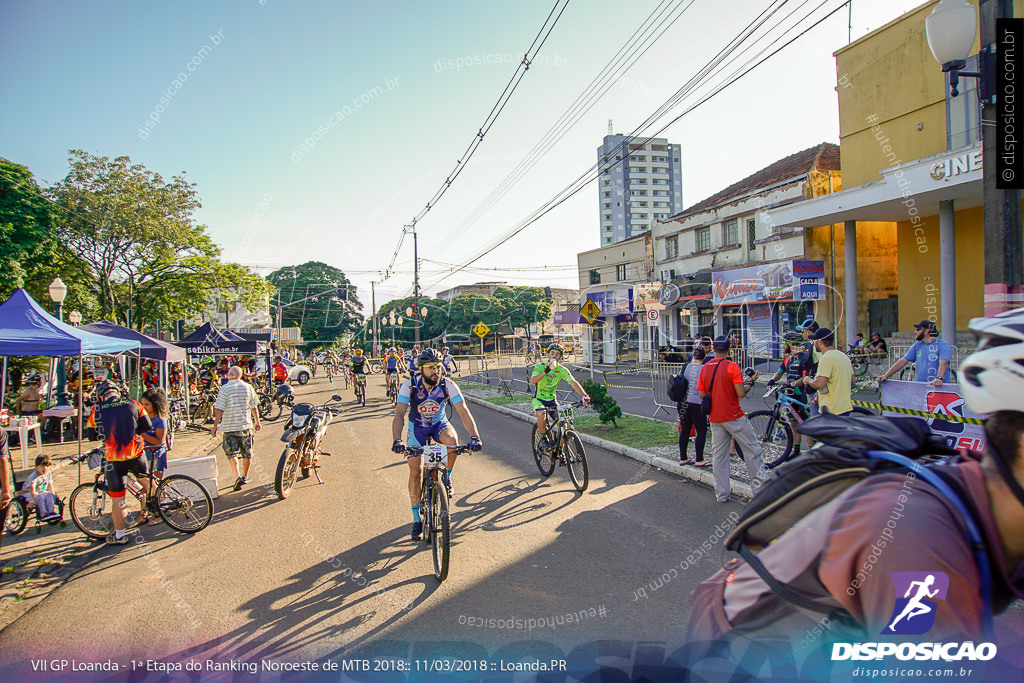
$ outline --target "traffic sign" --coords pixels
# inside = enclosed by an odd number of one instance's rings
[[[472,332],[482,339],[491,331],[487,325],[481,321],[475,326],[474,326]]]
[[[649,326],[657,326],[660,315],[658,310],[651,309],[646,311],[646,316]]]
[[[601,310],[598,305],[594,302],[592,298],[589,298],[580,310],[581,315],[589,324],[593,325],[597,318],[599,317]]]

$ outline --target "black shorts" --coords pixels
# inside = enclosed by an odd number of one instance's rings
[[[106,461],[104,467],[105,480],[108,494],[112,497],[123,497],[125,493],[124,477],[130,473],[140,476],[147,476],[147,467],[140,456],[130,460],[118,461]]]

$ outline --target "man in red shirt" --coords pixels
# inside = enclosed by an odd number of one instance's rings
[[[713,343],[716,358],[705,363],[700,372],[697,386],[702,398],[711,395],[712,407],[709,417],[712,440],[712,464],[717,502],[722,503],[728,502],[730,490],[730,443],[734,439],[742,451],[751,485],[756,489],[768,476],[763,464],[761,447],[757,437],[739,402],[751,389],[759,374],[755,372],[748,381],[744,381],[739,365],[728,358],[730,350],[730,339],[720,335]]]
[[[287,382],[288,376],[288,371],[286,366],[285,366],[281,357],[277,356],[274,360],[275,360],[273,367],[273,377],[275,382]]]

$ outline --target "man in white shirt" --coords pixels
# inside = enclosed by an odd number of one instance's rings
[[[223,434],[222,446],[236,476],[233,490],[238,491],[248,480],[247,476],[250,466],[254,432],[262,429],[258,411],[258,398],[254,389],[242,380],[242,369],[238,366],[233,366],[227,370],[227,382],[220,389],[214,407],[214,423],[211,434],[214,438],[220,429]]]

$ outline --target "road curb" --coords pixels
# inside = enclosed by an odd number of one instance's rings
[[[681,465],[676,461],[636,448],[583,433],[578,434],[584,442],[610,451],[617,454],[690,480],[703,485],[713,490],[714,484],[712,471],[708,468],[700,468],[689,465]],[[532,424],[536,422],[536,418],[512,409],[491,403],[478,397],[463,394],[470,402],[487,407],[500,413]],[[730,478],[730,490],[732,494],[747,499],[752,498],[753,492],[749,484]]]

